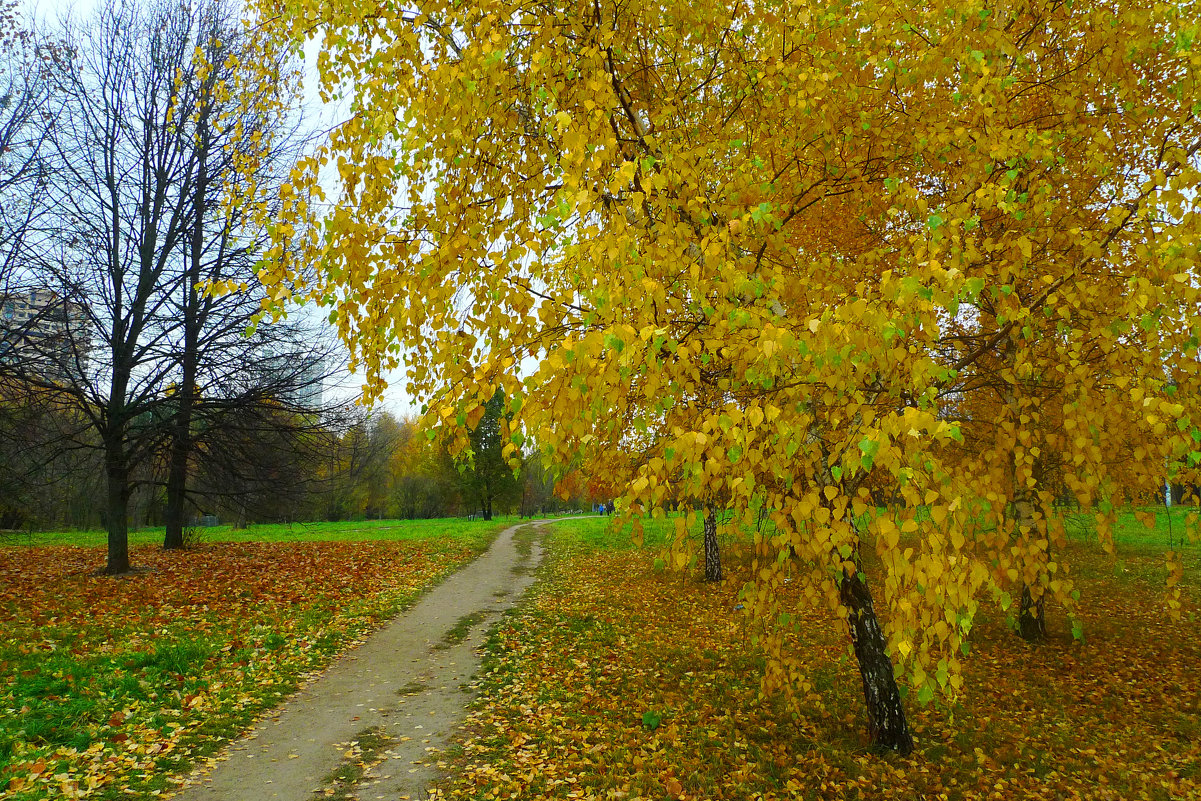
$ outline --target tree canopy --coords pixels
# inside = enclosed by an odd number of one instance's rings
[[[261,277],[283,294],[302,285],[300,264],[321,265],[307,291],[327,304],[377,393],[403,353],[409,385],[465,447],[468,429],[497,391],[507,399],[514,450],[530,434],[550,456],[605,465],[630,510],[658,511],[669,498],[718,498],[747,523],[763,512],[774,525],[758,542],[757,577],[743,589],[748,607],[762,621],[788,620],[773,591],[788,571],[806,583],[806,598],[846,616],[864,674],[891,683],[890,658],[920,699],[959,688],[959,658],[982,592],[1074,601],[1046,521],[1053,501],[1065,493],[1105,518],[1112,503],[1180,478],[1199,461],[1197,424],[1199,96],[1196,3],[768,3],[585,2],[555,6],[498,0],[410,5],[291,1],[258,9],[276,42],[320,38],[322,93],[350,97],[352,113],[285,186],[281,246]],[[876,629],[860,548],[873,546],[881,562],[887,626]],[[908,735],[869,694],[869,720],[880,744],[905,750]],[[769,686],[804,687],[769,629]],[[871,491],[886,486],[904,503],[887,515],[875,514]],[[319,177],[328,164],[341,179],[330,199]]]

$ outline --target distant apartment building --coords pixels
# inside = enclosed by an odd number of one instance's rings
[[[317,409],[321,407],[323,402],[323,381],[326,371],[324,359],[308,358],[301,363],[297,376],[298,380],[296,385],[287,395],[286,400],[307,409]]]
[[[86,369],[90,343],[90,325],[83,306],[61,298],[56,292],[43,288],[18,288],[0,294],[0,361],[10,364],[21,364],[26,371],[52,378],[76,375]]]
[[[326,365],[324,359],[314,356],[303,356],[297,353],[276,353],[271,347],[264,350],[260,366],[263,373],[263,384],[277,386],[279,399],[288,404],[306,409],[319,409],[323,401],[323,380],[326,374]]]

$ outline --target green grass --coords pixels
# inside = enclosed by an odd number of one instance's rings
[[[548,528],[554,541],[586,551],[618,551],[631,550],[637,547],[632,537],[632,525],[628,524],[622,527],[615,526],[616,518],[595,516],[561,521]],[[661,518],[643,520],[643,547],[659,548],[671,543],[674,533],[674,514]]]
[[[1051,641],[1035,647],[1016,637],[996,604],[984,603],[972,631],[972,653],[964,661],[968,692],[952,706],[906,703],[919,749],[909,758],[869,755],[860,680],[847,648],[845,628],[818,603],[787,636],[788,653],[805,664],[814,693],[793,710],[761,696],[762,654],[745,641],[752,630],[738,612],[738,589],[749,574],[747,561],[735,559],[723,586],[683,580],[649,569],[647,556],[632,553],[628,536],[598,520],[568,521],[549,528],[551,549],[543,583],[490,633],[469,743],[447,782],[446,798],[561,798],[566,785],[584,796],[666,798],[706,798],[790,797],[795,798],[1196,798],[1198,732],[1196,624],[1168,622],[1159,607],[1163,581],[1154,528],[1144,537],[1129,513],[1118,533],[1122,576],[1098,547],[1074,540],[1065,547],[1084,595],[1085,642],[1073,640],[1062,608],[1050,609]],[[791,609],[805,607],[797,583],[775,589]],[[656,530],[672,532],[671,520]]]
[[[1139,507],[1138,512],[1155,514],[1155,524],[1153,528],[1149,528],[1136,518],[1134,509],[1119,511],[1113,530],[1115,543],[1128,546],[1154,546],[1160,548],[1198,547],[1201,541],[1190,541],[1186,533],[1186,516],[1199,511],[1196,507],[1174,506],[1169,509],[1161,505],[1153,507]],[[1066,518],[1070,537],[1087,542],[1097,542],[1096,524],[1089,515],[1067,514]]]
[[[1195,549],[1201,546],[1201,538],[1191,542],[1186,534],[1186,515],[1200,511],[1195,507],[1175,506],[1169,509],[1159,506],[1131,508],[1119,512],[1113,529],[1115,541],[1121,547],[1165,549],[1169,547]],[[585,551],[620,551],[631,550],[637,547],[632,538],[630,524],[618,529],[614,518],[592,516],[562,521],[549,528],[554,541]],[[643,520],[644,546],[653,549],[669,545],[674,537],[676,513],[669,513],[665,517]],[[1097,543],[1096,525],[1092,515],[1069,512],[1064,513],[1065,526],[1070,540],[1086,543]],[[1136,516],[1135,512],[1154,513],[1155,527],[1147,528]],[[700,537],[700,524],[699,516],[690,530],[691,536]],[[888,510],[882,507],[877,514],[887,514]],[[729,535],[723,530],[721,537],[725,540]]]
[[[474,626],[487,618],[489,613],[483,610],[479,610],[462,616],[451,629],[447,631],[440,643],[434,646],[436,650],[443,650],[462,643],[466,638]]]
[[[314,795],[319,798],[329,798],[338,801],[348,801],[357,798],[355,790],[368,768],[382,761],[386,755],[382,752],[398,742],[381,727],[372,727],[360,731],[356,736],[355,740],[348,744],[347,756],[335,771],[325,777],[325,789]]]
[[[229,525],[194,529],[199,542],[283,542],[372,540],[407,541],[444,537],[486,545],[496,532],[520,521],[514,516],[497,516],[492,522],[468,521],[463,518],[445,518],[421,520],[380,520],[251,525],[243,529],[235,529]],[[84,531],[32,532],[12,535],[0,543],[10,545],[65,545],[91,547],[106,545],[107,533],[102,530]],[[129,532],[130,546],[162,544],[164,527],[151,527]]]
[[[430,689],[429,683],[414,680],[410,682],[403,687],[396,691],[396,695],[406,696],[418,694]]]
[[[516,516],[498,516],[490,523],[454,518],[419,520],[377,520],[275,524],[255,524],[243,529],[235,529],[228,525],[193,529],[201,542],[246,541],[281,542],[371,540],[390,540],[403,541],[445,537],[458,540],[479,540],[472,545],[483,548],[504,527],[521,522]],[[1149,529],[1136,519],[1133,510],[1119,512],[1114,530],[1115,540],[1121,545],[1180,546],[1185,530],[1185,517],[1194,507],[1176,506],[1168,510],[1161,506],[1140,508],[1155,515],[1155,527]],[[635,548],[629,524],[619,530],[613,525],[615,518],[587,515],[563,520],[550,527],[554,537],[588,550],[627,550]],[[18,533],[0,540],[0,545],[55,545],[100,546],[107,542],[107,533],[101,530]],[[663,517],[643,520],[645,546],[660,547],[669,544],[674,534],[674,512]],[[1082,541],[1096,541],[1096,526],[1090,515],[1067,512],[1065,518],[1070,538]],[[165,532],[161,526],[130,531],[130,545],[159,544]],[[692,533],[699,534],[699,519]],[[1184,538],[1186,546],[1198,546]]]

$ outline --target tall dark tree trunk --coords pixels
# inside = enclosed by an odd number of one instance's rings
[[[1018,633],[1024,639],[1031,642],[1036,642],[1046,639],[1047,631],[1045,615],[1045,593],[1040,594],[1037,600],[1035,600],[1029,586],[1023,583],[1020,605],[1018,623]]]
[[[705,580],[709,582],[720,582],[722,578],[722,572],[719,545],[717,538],[717,523],[714,510],[711,506],[706,508],[706,516],[704,521],[703,536],[705,559]]]
[[[186,511],[185,507],[188,459],[191,451],[190,432],[190,409],[186,412],[181,409],[174,425],[168,456],[168,473],[166,483],[166,498],[164,548],[170,550],[184,548],[184,539],[183,534]],[[181,406],[185,401],[181,398]]]
[[[165,487],[166,495],[164,549],[183,549],[189,458],[193,448],[191,429],[195,389],[196,364],[195,354],[185,352],[184,368],[173,421],[168,456],[168,473]],[[193,333],[190,329],[186,334],[186,338]]]
[[[107,503],[108,556],[104,573],[112,576],[130,571],[128,540],[128,508],[131,495],[130,476],[131,457],[128,440],[130,414],[126,399],[131,370],[128,365],[132,362],[126,342],[124,320],[114,319],[110,342],[114,364],[109,384],[109,396],[103,417],[104,423],[102,439],[104,451]],[[120,294],[116,306],[120,309]]]
[[[875,613],[871,594],[861,571],[851,573],[844,571],[840,587],[840,599],[849,611],[848,628],[861,674],[867,711],[869,735],[877,748],[908,754],[913,750],[913,740],[908,728],[901,697],[894,676],[892,663],[886,651],[886,642]]]
[[[182,371],[171,435],[167,477],[164,549],[180,549],[184,547],[183,531],[185,520],[189,460],[194,446],[191,429],[196,393],[200,330],[203,323],[202,298],[196,287],[201,278],[202,256],[205,242],[204,231],[205,194],[207,186],[207,118],[202,116],[199,125],[201,139],[193,225],[189,247],[190,262],[183,285],[184,338],[181,362]]]
[[[128,467],[120,441],[106,443],[107,515],[108,550],[106,567],[103,572],[109,575],[121,574],[129,571],[130,565],[128,542],[128,500],[129,496]]]

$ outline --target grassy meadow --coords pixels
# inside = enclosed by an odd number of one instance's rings
[[[491,523],[454,518],[414,520],[368,520],[332,522],[251,524],[244,528],[235,528],[228,524],[209,527],[191,527],[190,536],[198,543],[239,542],[317,542],[369,540],[374,541],[401,541],[446,538],[470,541],[474,538],[484,537],[477,544],[490,540],[493,533],[518,521],[516,516],[496,516]],[[66,545],[86,547],[104,546],[108,535],[102,530],[26,532],[10,533],[3,542],[7,544],[41,546]],[[163,544],[164,527],[142,527],[129,533],[130,546]]]
[[[95,575],[104,562],[103,534],[93,532],[63,532],[16,539],[0,549],[0,797],[15,799],[148,797],[169,790],[177,777],[239,732],[372,629],[409,605],[422,591],[479,553],[509,521],[477,522],[444,520],[252,527],[246,530],[206,529],[197,546],[173,553],[161,550],[162,529],[135,533],[131,550],[134,574],[113,578]]]
[[[727,579],[715,587],[688,575],[657,571],[648,555],[631,550],[628,535],[597,519],[558,523],[549,535],[550,557],[530,599],[494,629],[466,744],[446,758],[445,798],[482,799],[1162,799],[1201,798],[1201,633],[1197,629],[1199,548],[1187,546],[1184,619],[1174,623],[1163,615],[1163,547],[1178,540],[1184,510],[1174,510],[1172,533],[1162,509],[1152,530],[1124,514],[1117,528],[1117,554],[1104,555],[1084,522],[1075,521],[1066,554],[1082,593],[1083,641],[1075,641],[1061,609],[1048,608],[1049,642],[1029,645],[1014,634],[1000,609],[984,603],[973,629],[965,670],[966,690],[954,703],[906,704],[917,747],[910,756],[877,755],[868,746],[859,678],[843,626],[825,609],[803,611],[789,651],[804,665],[812,688],[795,710],[759,693],[763,660],[748,643],[750,631],[737,592],[749,573],[749,561],[737,542],[722,543]],[[670,520],[647,523],[647,542],[663,542],[670,534]]]
[[[1042,798],[1201,798],[1201,642],[1196,623],[1201,547],[1185,546],[1184,620],[1173,623],[1162,614],[1163,548],[1180,540],[1185,510],[1160,509],[1149,529],[1128,513],[1117,521],[1117,554],[1104,555],[1084,519],[1070,521],[1067,554],[1083,598],[1084,641],[1074,641],[1061,609],[1049,608],[1050,642],[1030,646],[1011,632],[1001,611],[985,603],[973,628],[964,694],[953,703],[907,704],[918,748],[908,757],[874,755],[867,745],[859,680],[843,628],[827,610],[806,610],[789,646],[806,668],[811,687],[797,710],[760,695],[761,656],[752,645],[737,593],[751,568],[743,543],[723,539],[724,583],[707,586],[696,574],[656,570],[656,549],[671,540],[673,519],[645,520],[644,551],[604,516],[567,519],[547,528],[548,556],[531,596],[492,630],[467,739],[445,756],[444,796],[469,799]],[[170,791],[184,773],[434,583],[482,550],[512,518],[487,523],[461,520],[391,521],[202,529],[197,545],[180,553],[161,551],[162,529],[135,533],[132,576],[101,578],[104,536],[94,531],[18,536],[0,550],[0,796],[13,799],[150,797]]]

